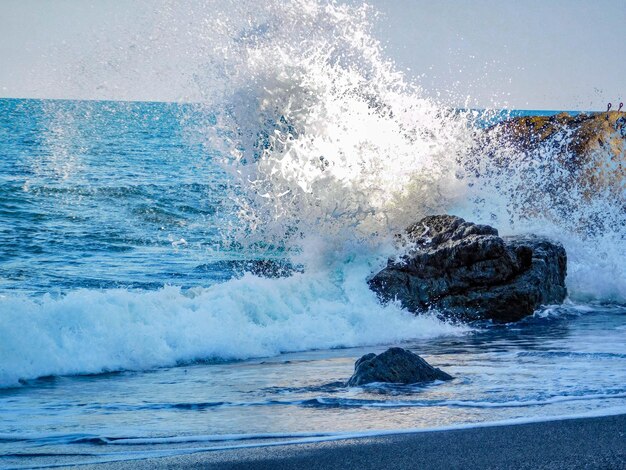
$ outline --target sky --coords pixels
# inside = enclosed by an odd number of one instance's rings
[[[427,94],[457,106],[566,110],[603,110],[609,100],[616,103],[626,98],[626,43],[623,38],[626,25],[626,0],[437,0],[369,0],[380,13],[373,30],[385,47],[385,53],[396,62],[398,68],[420,84]],[[178,31],[177,48],[150,48],[149,39],[160,2],[143,0],[0,0],[0,97],[63,98],[174,101],[185,99],[184,87],[193,71],[188,65],[195,57],[190,51],[200,43],[191,31]],[[146,47],[137,54],[128,53],[131,47]],[[124,69],[141,71],[136,74],[114,72]]]

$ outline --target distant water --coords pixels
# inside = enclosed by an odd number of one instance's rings
[[[554,148],[568,150],[570,134],[559,132],[533,152],[521,153],[500,141],[485,149],[484,128],[509,116],[557,112],[454,110],[424,96],[423,91],[397,71],[370,32],[370,9],[312,1],[258,4],[252,16],[230,16],[213,26],[223,37],[194,78],[207,98],[199,104],[130,103],[85,101],[0,100],[0,466],[12,467],[132,459],[221,446],[336,437],[338,432],[427,427],[626,411],[626,210],[626,202],[601,189],[590,195],[567,179],[568,166],[554,159]],[[382,306],[365,281],[397,253],[392,236],[425,214],[450,213],[497,227],[502,234],[537,232],[562,242],[568,252],[568,299],[563,306],[545,306],[528,319],[511,325],[449,323],[432,314],[412,315],[393,303]],[[351,389],[343,385],[359,356],[392,345],[408,346],[455,377],[453,381],[420,387],[376,386]],[[500,168],[494,158],[511,164]]]

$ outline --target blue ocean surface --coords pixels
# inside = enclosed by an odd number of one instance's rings
[[[3,216],[0,291],[23,291],[27,294],[59,294],[79,288],[111,288],[118,287],[152,289],[173,283],[187,288],[230,277],[226,267],[211,268],[211,261],[228,261],[229,255],[210,255],[211,250],[220,249],[216,215],[223,201],[223,174],[211,163],[211,155],[186,135],[179,120],[182,115],[180,106],[157,103],[125,103],[19,100],[1,100],[0,105],[2,156],[0,171],[2,182],[1,203]]]
[[[509,325],[447,323],[432,315],[413,316],[395,305],[381,305],[364,282],[381,260],[361,249],[328,252],[314,244],[312,258],[326,257],[324,263],[312,262],[306,248],[240,243],[232,235],[242,223],[235,200],[244,192],[222,161],[225,156],[197,129],[217,124],[213,113],[197,106],[176,104],[2,99],[0,103],[0,410],[0,466],[12,467],[96,462],[166,455],[228,445],[329,438],[371,430],[425,428],[509,420],[620,412],[626,411],[626,306],[611,264],[587,265],[581,242],[564,240],[570,255],[570,297],[563,306],[546,307],[524,321]],[[356,359],[367,352],[384,350],[389,344],[409,347],[454,376],[454,381],[423,386],[345,386]],[[537,111],[498,113],[499,119],[513,115],[535,115]],[[288,277],[279,276],[291,266],[300,266]],[[477,128],[495,118],[485,113]]]

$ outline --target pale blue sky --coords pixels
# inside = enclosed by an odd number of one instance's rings
[[[407,74],[418,79],[427,92],[452,104],[463,105],[467,96],[471,97],[468,104],[479,107],[502,106],[530,109],[604,109],[607,101],[617,102],[626,98],[626,0],[510,0],[370,0],[382,14],[376,26],[376,33],[386,46],[387,52]],[[106,75],[102,64],[88,71],[90,55],[99,60],[102,50],[124,49],[132,36],[149,30],[157,1],[92,0],[0,0],[0,97],[32,97],[159,100],[176,100],[186,95],[182,88],[190,73],[180,53],[164,48],[106,63]],[[115,75],[116,67],[134,68],[138,74]],[[70,78],[78,74],[82,79],[74,81]]]

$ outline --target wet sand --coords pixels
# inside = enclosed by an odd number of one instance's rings
[[[91,466],[100,470],[127,468],[151,469],[156,468],[293,469],[457,469],[500,469],[504,468],[527,469],[568,469],[575,468],[626,469],[626,414],[614,416],[573,419],[535,423],[399,434],[325,442],[204,452],[179,456],[111,463]]]

